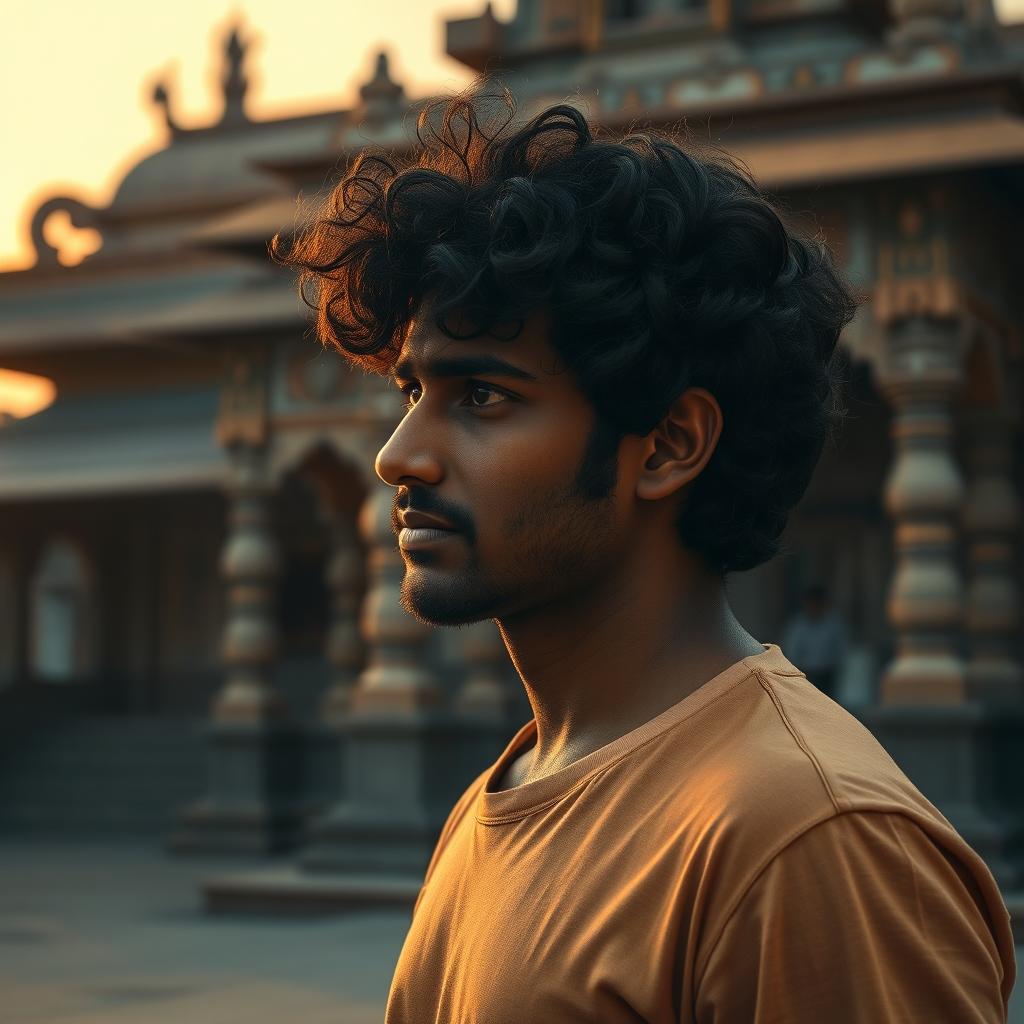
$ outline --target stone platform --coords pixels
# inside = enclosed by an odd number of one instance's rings
[[[421,879],[414,878],[350,875],[314,874],[289,865],[265,870],[225,874],[204,879],[201,884],[204,906],[208,911],[289,916],[331,916],[353,910],[400,909],[410,913],[421,887]]]

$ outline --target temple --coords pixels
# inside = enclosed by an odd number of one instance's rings
[[[392,492],[374,476],[373,459],[400,417],[400,395],[314,343],[292,279],[267,261],[267,239],[292,227],[338,166],[369,142],[400,150],[411,144],[418,99],[393,80],[383,52],[353,108],[261,121],[246,112],[246,41],[236,29],[223,44],[223,115],[198,130],[178,126],[167,86],[153,92],[167,144],[129,170],[108,207],[93,208],[71,196],[52,196],[33,215],[34,268],[0,275],[0,365],[53,380],[57,397],[45,411],[0,426],[0,830],[147,829],[177,850],[295,851],[290,880],[215,879],[206,894],[211,907],[294,900],[410,902],[452,799],[530,714],[494,624],[434,631],[406,616],[396,600],[404,566],[388,521]],[[1024,883],[1024,634],[1021,625],[1022,362],[1024,182],[1024,37],[997,21],[989,0],[522,0],[507,23],[490,10],[446,24],[448,55],[507,80],[525,113],[568,101],[608,127],[685,125],[738,155],[793,219],[828,239],[866,301],[840,342],[850,372],[850,415],[787,527],[787,554],[728,581],[735,613],[758,640],[778,642],[806,584],[824,581],[852,636],[840,679],[843,699],[988,863],[1017,915]],[[57,212],[100,233],[100,248],[75,267],[63,266],[45,227]]]

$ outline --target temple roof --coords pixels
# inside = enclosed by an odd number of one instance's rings
[[[788,3],[748,0],[742,7],[744,32],[717,17],[722,5],[695,4],[680,13],[673,4],[652,0],[642,17],[599,28],[572,15],[555,44],[529,48],[552,27],[542,16],[543,5],[521,2],[513,26],[501,29],[488,8],[474,23],[452,22],[448,45],[483,31],[475,43],[525,55],[493,68],[514,90],[524,115],[556,102],[580,103],[595,120],[613,128],[640,123],[704,122],[698,130],[741,157],[765,187],[779,189],[1011,163],[1024,165],[1024,91],[1019,33],[1001,33],[982,17],[986,3],[975,4],[971,18],[887,21],[880,3],[862,18],[840,0],[801,0],[785,19],[776,16]],[[379,53],[354,107],[262,122],[246,115],[245,44],[234,29],[224,46],[223,115],[207,128],[185,130],[175,122],[172,91],[162,82],[153,95],[167,124],[169,143],[128,171],[108,208],[97,210],[64,196],[42,204],[32,224],[41,264],[33,270],[0,275],[0,352],[107,341],[158,333],[274,328],[300,322],[289,284],[266,264],[266,241],[303,218],[294,196],[299,188],[316,192],[347,158],[368,144],[403,150],[412,140],[416,112],[429,98],[410,99],[392,78],[386,53]],[[79,268],[61,268],[42,231],[48,215],[66,209],[77,226],[97,226],[103,246]]]
[[[221,259],[194,260],[188,264],[121,265],[116,272],[97,273],[93,268],[60,268],[45,275],[21,274],[0,275],[0,354],[101,345],[105,347],[140,340],[152,326],[164,318],[199,300],[231,294],[257,279],[267,279],[270,270]]]
[[[0,432],[0,501],[76,495],[143,492],[223,484],[227,462],[214,437],[213,425],[218,407],[218,386],[130,394],[105,393],[96,395],[64,396],[46,410],[30,418],[9,422]]]
[[[163,212],[233,206],[248,200],[282,193],[286,190],[280,178],[258,166],[257,161],[280,159],[300,150],[327,147],[336,124],[337,113],[332,113],[268,122],[257,122],[231,130],[206,129],[174,134],[169,146],[145,158],[129,171],[118,187],[109,208],[108,219],[139,218]]]

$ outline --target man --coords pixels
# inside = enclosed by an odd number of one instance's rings
[[[723,584],[727,573],[755,567],[775,555],[787,516],[807,485],[836,408],[833,351],[854,304],[824,248],[788,230],[749,178],[726,159],[650,131],[599,139],[576,109],[557,105],[515,129],[513,99],[499,89],[496,121],[480,88],[422,112],[413,162],[367,151],[354,162],[319,219],[289,244],[275,239],[276,258],[299,269],[323,338],[361,368],[394,377],[409,405],[375,463],[379,478],[396,488],[393,522],[405,564],[400,600],[422,622],[449,626],[494,619],[535,713],[457,801],[435,847],[391,987],[388,1024],[515,1024],[712,1022],[716,1024],[1003,1020],[1015,970],[1007,911],[986,865],[853,717],[820,693],[775,644],[759,644],[732,615]]]
[[[828,606],[827,590],[821,583],[814,583],[804,590],[802,611],[791,620],[783,634],[783,648],[790,660],[801,668],[817,688],[834,700],[838,700],[837,683],[846,649],[846,628],[838,612]]]

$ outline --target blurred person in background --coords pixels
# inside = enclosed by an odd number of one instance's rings
[[[825,586],[816,582],[804,589],[802,609],[789,622],[783,633],[782,648],[788,658],[805,672],[815,686],[834,700],[839,700],[838,681],[847,650],[847,628],[838,610],[831,606]]]

